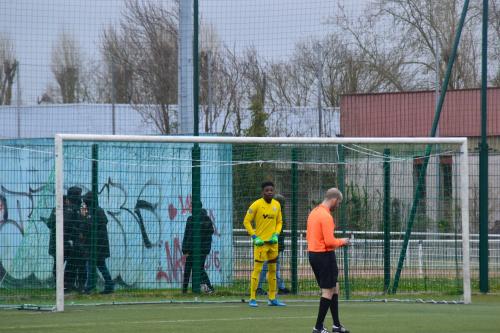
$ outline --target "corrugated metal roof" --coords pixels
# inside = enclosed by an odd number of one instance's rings
[[[341,100],[341,114],[340,119],[342,136],[350,137],[369,136],[378,137],[416,137],[429,136],[434,116],[436,101],[435,91],[420,91],[413,92],[344,95]],[[480,136],[480,89],[467,89],[461,90],[447,91],[439,125],[439,136],[452,137],[458,136],[475,137]],[[500,88],[488,88],[488,136],[500,136]]]

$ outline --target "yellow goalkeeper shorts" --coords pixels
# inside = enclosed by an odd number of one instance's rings
[[[265,245],[259,247],[255,246],[254,247],[254,260],[257,261],[263,262],[273,260],[277,258],[278,256],[278,244],[263,244]]]

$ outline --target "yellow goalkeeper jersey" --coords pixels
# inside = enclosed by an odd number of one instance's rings
[[[274,233],[280,234],[282,227],[282,216],[280,203],[274,199],[269,203],[268,203],[262,198],[255,201],[249,208],[244,219],[243,223],[250,236],[255,235],[265,241],[268,241]],[[251,225],[253,221],[255,225]]]

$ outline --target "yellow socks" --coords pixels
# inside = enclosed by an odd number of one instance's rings
[[[263,262],[254,261],[254,267],[253,271],[251,275],[250,296],[250,299],[256,299],[256,289],[257,291],[260,275],[260,274],[263,268]]]
[[[269,286],[269,292],[268,290],[269,299],[272,300],[276,299],[277,285],[277,279],[276,275],[277,265],[276,263],[268,263],[268,267],[267,278]]]

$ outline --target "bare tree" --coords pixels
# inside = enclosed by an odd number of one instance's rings
[[[451,56],[452,48],[462,9],[463,2],[458,0],[445,0],[441,1],[425,0],[376,0],[374,10],[370,16],[370,21],[388,23],[389,28],[384,31],[385,36],[391,38],[394,45],[400,48],[403,53],[403,66],[404,70],[413,72],[411,76],[418,80],[417,87],[428,87],[428,83],[434,81],[432,78],[437,70],[442,78]],[[477,4],[473,2],[469,10],[460,42],[460,46],[449,85],[451,89],[478,87],[479,75],[478,52],[481,39],[477,36],[480,13]],[[436,70],[435,59],[438,47],[440,56],[440,67]],[[384,29],[380,25],[378,29]],[[392,31],[398,31],[397,35]],[[391,44],[388,40],[386,44]]]
[[[200,108],[202,112],[202,121],[204,125],[205,132],[210,133],[230,133],[237,136],[244,135],[250,115],[248,111],[251,97],[255,91],[253,86],[249,84],[251,75],[249,70],[248,51],[241,56],[226,46],[219,44],[217,41],[205,44],[202,39],[202,47],[200,57]],[[256,52],[252,53],[256,56]]]
[[[356,89],[360,91],[402,91],[417,88],[419,84],[414,78],[419,69],[412,64],[407,63],[407,56],[406,51],[410,42],[408,38],[398,38],[401,34],[394,34],[394,25],[388,23],[386,18],[378,17],[379,13],[373,10],[367,10],[365,14],[354,20],[350,19],[340,7],[340,16],[336,19],[329,20],[344,38],[341,40],[342,52],[350,59],[347,64],[353,66],[357,74],[364,75],[368,73],[370,78],[363,89]],[[356,82],[351,80],[351,85]]]
[[[130,52],[129,40],[114,28],[114,27],[110,27],[103,32],[102,51],[104,59],[104,68],[102,74],[101,81],[105,83],[102,90],[104,94],[103,98],[105,102],[126,103],[131,103],[133,98],[134,74],[134,70],[132,58]]]
[[[316,76],[314,69],[311,66],[313,61],[306,60],[309,54],[309,47],[305,44],[299,44],[293,57],[288,61],[284,61],[270,64],[268,77],[269,95],[268,93],[269,104],[274,107],[281,106],[307,106],[311,101],[311,96],[313,93],[313,87]]]
[[[127,0],[125,13],[117,30],[109,29],[104,32],[102,46],[109,73],[114,75],[114,89],[121,101],[130,100],[146,122],[153,123],[161,133],[168,134],[172,133],[177,127],[175,110],[170,107],[177,102],[177,66],[178,48],[177,44],[178,24],[178,3],[174,2],[173,7],[167,7],[159,3],[151,1]]]
[[[0,105],[10,105],[12,102],[12,92],[14,80],[16,76],[18,67],[18,62],[15,57],[14,48],[10,39],[7,37],[0,35]]]
[[[251,115],[251,122],[245,132],[246,136],[266,136],[268,133],[266,123],[268,116],[265,109],[266,99],[266,95],[268,94],[267,83],[267,70],[265,64],[259,57],[255,48],[249,48],[244,56],[242,64],[244,69],[243,73],[245,80],[245,89],[247,92],[247,97],[249,108]]]
[[[247,107],[245,85],[246,78],[244,74],[244,68],[242,59],[236,55],[235,51],[226,47],[222,49],[220,57],[220,63],[218,68],[214,72],[213,78],[214,86],[214,95],[215,107],[221,119],[221,133],[231,133],[237,136],[243,135],[244,127],[244,123],[246,116],[245,111]]]
[[[227,130],[230,119],[223,116],[226,111],[226,103],[232,104],[228,91],[230,91],[233,77],[225,74],[231,69],[225,67],[230,65],[224,55],[218,48],[211,48],[209,49],[202,49],[200,57],[200,107],[203,113],[204,129],[205,133],[214,133]]]
[[[489,58],[490,62],[490,68],[492,72],[492,78],[491,83],[493,86],[500,87],[500,0],[494,0],[490,2],[490,20],[489,20],[491,28],[490,31],[490,53]]]
[[[82,98],[82,87],[81,83],[82,77],[82,57],[79,45],[73,37],[66,33],[62,33],[59,37],[52,50],[51,69],[58,86],[60,96],[62,103],[78,103]]]

